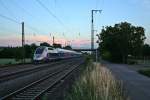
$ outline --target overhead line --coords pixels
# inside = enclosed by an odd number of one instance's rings
[[[14,19],[18,20],[17,19],[17,17],[13,15],[15,14],[6,6],[2,0],[0,0],[0,3],[3,7],[4,8],[10,13],[8,14],[14,17]]]
[[[15,1],[15,0],[10,1],[16,6],[17,5],[21,10],[22,8],[22,12],[23,11],[30,16],[35,17],[33,15],[20,5],[16,2]]]
[[[9,17],[5,16],[1,14],[0,13],[0,17],[1,17],[12,22],[19,24],[21,24],[21,23]],[[34,31],[38,33],[40,33],[38,31],[40,30],[38,30],[35,28],[34,28],[31,26],[27,24],[26,27],[29,28]]]
[[[17,3],[15,1],[11,2],[15,5],[15,4],[27,14],[30,16],[32,16],[34,19],[34,16],[21,6]],[[58,19],[56,20],[60,21],[58,22],[63,24],[54,14],[50,12],[48,8],[44,6],[44,5],[41,1],[37,1],[40,5],[41,3],[41,7],[42,5],[46,10],[47,8],[47,12],[48,10],[50,14],[51,13],[53,16],[54,17]],[[26,24],[26,28],[27,27],[36,32],[39,33],[39,30],[35,28],[28,24]],[[45,33],[45,32],[44,31],[44,33]]]
[[[65,27],[64,23],[53,13],[39,0],[36,0],[48,13],[53,17],[64,27]]]
[[[26,27],[34,31],[35,32],[39,33],[41,31],[36,28],[31,26],[30,26],[27,22]]]
[[[0,26],[0,31],[4,33],[4,32],[8,33],[15,33],[19,34],[19,32],[15,30],[11,30],[8,28]],[[6,31],[7,29],[7,32]]]
[[[34,16],[21,6],[16,2],[14,1],[11,2],[15,5],[17,5],[21,10],[22,8],[22,12],[23,11],[30,16],[32,16],[34,19]],[[35,32],[39,33],[39,30],[33,27],[27,23],[26,22],[26,27],[34,31]]]
[[[47,11],[50,16],[54,17],[59,24],[62,25],[63,29],[64,27],[67,32],[69,30],[65,25],[53,12],[49,10],[49,8],[44,5],[40,0],[36,0],[36,2],[40,5]]]
[[[0,14],[0,18],[1,17],[8,20],[18,24],[22,24],[17,21],[11,18],[4,15]]]
[[[25,9],[16,2],[14,1],[12,2],[15,6],[15,3],[21,10],[22,8],[22,12],[23,11],[30,16],[32,16],[34,18],[33,14],[32,14]],[[46,10],[50,12],[49,13],[53,15],[53,18],[54,16],[57,20],[58,22],[59,20],[59,24],[60,22],[63,26],[63,23],[50,11],[49,10],[46,6],[45,8],[45,6],[41,1],[37,1],[43,8],[44,6],[44,9],[48,9]],[[38,32],[39,30],[35,28],[30,25],[26,25],[26,26],[34,31],[40,33]],[[44,31],[44,33],[45,33],[45,32]]]

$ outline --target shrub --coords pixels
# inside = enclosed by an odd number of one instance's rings
[[[150,69],[147,69],[143,70],[139,70],[138,72],[143,75],[150,77]]]

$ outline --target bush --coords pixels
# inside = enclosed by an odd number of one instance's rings
[[[137,64],[137,61],[133,60],[128,60],[127,63],[132,65],[133,64]]]
[[[150,77],[150,69],[145,69],[147,70],[139,70],[138,72],[143,75]]]

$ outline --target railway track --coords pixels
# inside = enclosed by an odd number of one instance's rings
[[[73,63],[71,63],[63,67],[62,67],[58,70],[52,73],[51,73],[43,78],[40,79],[22,88],[7,95],[1,98],[3,100],[31,100],[40,99],[44,93],[53,87],[64,78],[67,76],[75,69],[81,64],[83,63],[83,61],[79,61],[79,62],[75,64]]]
[[[21,77],[27,75],[31,73],[34,73],[39,71],[44,70],[48,68],[52,68],[54,66],[59,64],[63,64],[69,61],[72,61],[70,60],[66,61],[66,60],[58,62],[57,62],[47,65],[40,65],[37,67],[27,69],[19,71],[13,72],[12,73],[10,69],[10,73],[2,75],[0,75],[0,83],[11,80],[15,78]]]

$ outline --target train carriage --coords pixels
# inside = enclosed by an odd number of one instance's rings
[[[69,50],[58,48],[47,47],[45,46],[42,46],[38,47],[35,51],[33,59],[35,63],[42,62],[47,62],[56,60],[65,59],[76,57],[82,56],[81,55],[81,53],[75,51]]]

